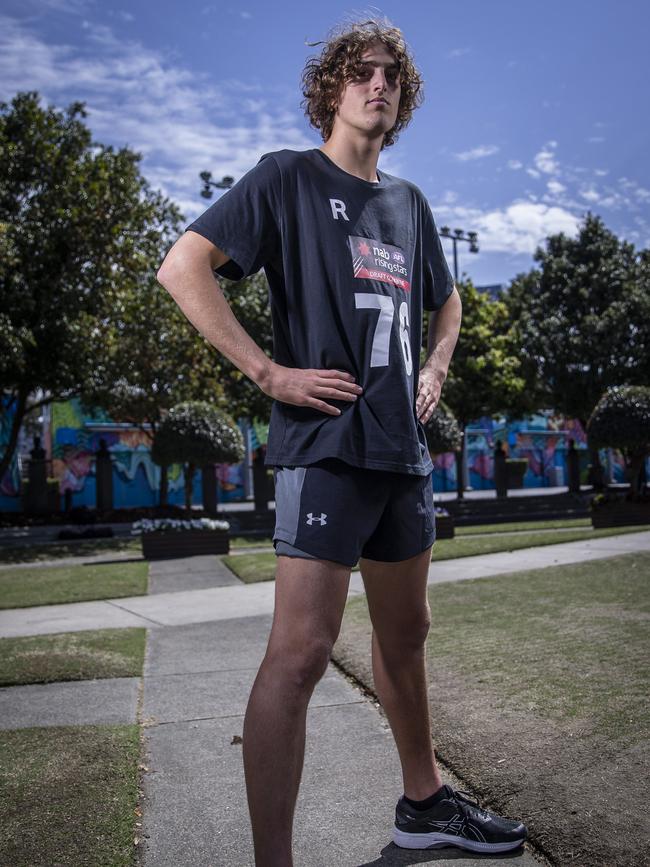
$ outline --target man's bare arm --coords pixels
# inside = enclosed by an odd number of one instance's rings
[[[157,274],[157,279],[171,295],[187,318],[202,335],[265,393],[277,400],[297,405],[307,405],[332,415],[339,415],[341,410],[323,401],[325,397],[353,401],[362,389],[354,383],[354,377],[347,372],[334,370],[308,370],[284,367],[273,362],[254,341],[237,320],[225,298],[213,271],[228,261],[229,256],[196,232],[188,231],[178,239],[167,255]]]
[[[455,287],[443,306],[438,311],[432,311],[429,322],[428,335],[427,358],[420,371],[416,406],[418,419],[423,423],[428,421],[439,400],[459,334],[462,315],[462,305],[459,293]]]

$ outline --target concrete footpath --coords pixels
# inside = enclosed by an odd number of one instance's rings
[[[0,728],[107,722],[140,722],[144,727],[146,749],[141,853],[144,867],[250,867],[254,865],[241,751],[243,717],[251,686],[264,653],[272,621],[274,581],[245,586],[214,556],[151,563],[149,596],[0,611],[0,637],[139,625],[148,628],[142,701],[138,711],[139,677],[0,688]],[[530,867],[538,863],[527,849],[501,858],[472,856],[457,849],[403,851],[390,842],[395,803],[403,789],[399,761],[388,723],[375,704],[331,664],[312,696],[308,711],[306,755],[294,826],[295,867],[398,865],[433,862],[495,865],[505,859]],[[634,534],[431,564],[429,582],[453,581],[650,549],[650,531]],[[364,592],[359,573],[352,573],[350,595]],[[446,778],[455,788],[464,788],[458,781]]]

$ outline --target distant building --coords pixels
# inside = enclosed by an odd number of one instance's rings
[[[502,291],[506,290],[506,284],[493,284],[481,286],[477,286],[476,288],[479,292],[483,292],[489,294],[492,300],[498,300],[501,295]]]

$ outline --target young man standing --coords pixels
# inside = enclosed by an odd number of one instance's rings
[[[416,185],[376,170],[379,154],[408,123],[421,98],[422,83],[399,29],[371,20],[339,30],[303,71],[305,113],[325,140],[319,149],[267,153],[239,182],[192,223],[167,256],[157,276],[196,328],[273,400],[266,464],[273,466],[276,485],[275,547],[277,556],[274,617],[266,653],[253,685],[244,721],[243,758],[257,867],[290,867],[293,816],[303,766],[307,706],[315,686],[324,673],[340,628],[352,566],[359,561],[373,627],[372,658],[376,690],[392,729],[403,770],[404,792],[397,805],[393,841],[408,849],[450,844],[486,853],[519,847],[527,835],[524,825],[490,814],[442,783],[432,747],[424,650],[431,615],[425,590],[435,534],[430,461],[423,429],[438,401],[460,328],[461,303],[448,270],[428,203]],[[212,273],[238,279],[262,268],[269,281],[275,359],[269,359],[236,321]],[[432,311],[427,361],[419,371],[422,308]]]

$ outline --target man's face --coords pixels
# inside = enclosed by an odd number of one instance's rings
[[[398,66],[394,57],[380,41],[369,46],[362,52],[360,64],[352,79],[344,83],[333,125],[343,125],[375,135],[387,132],[395,125],[399,106],[401,90]]]

